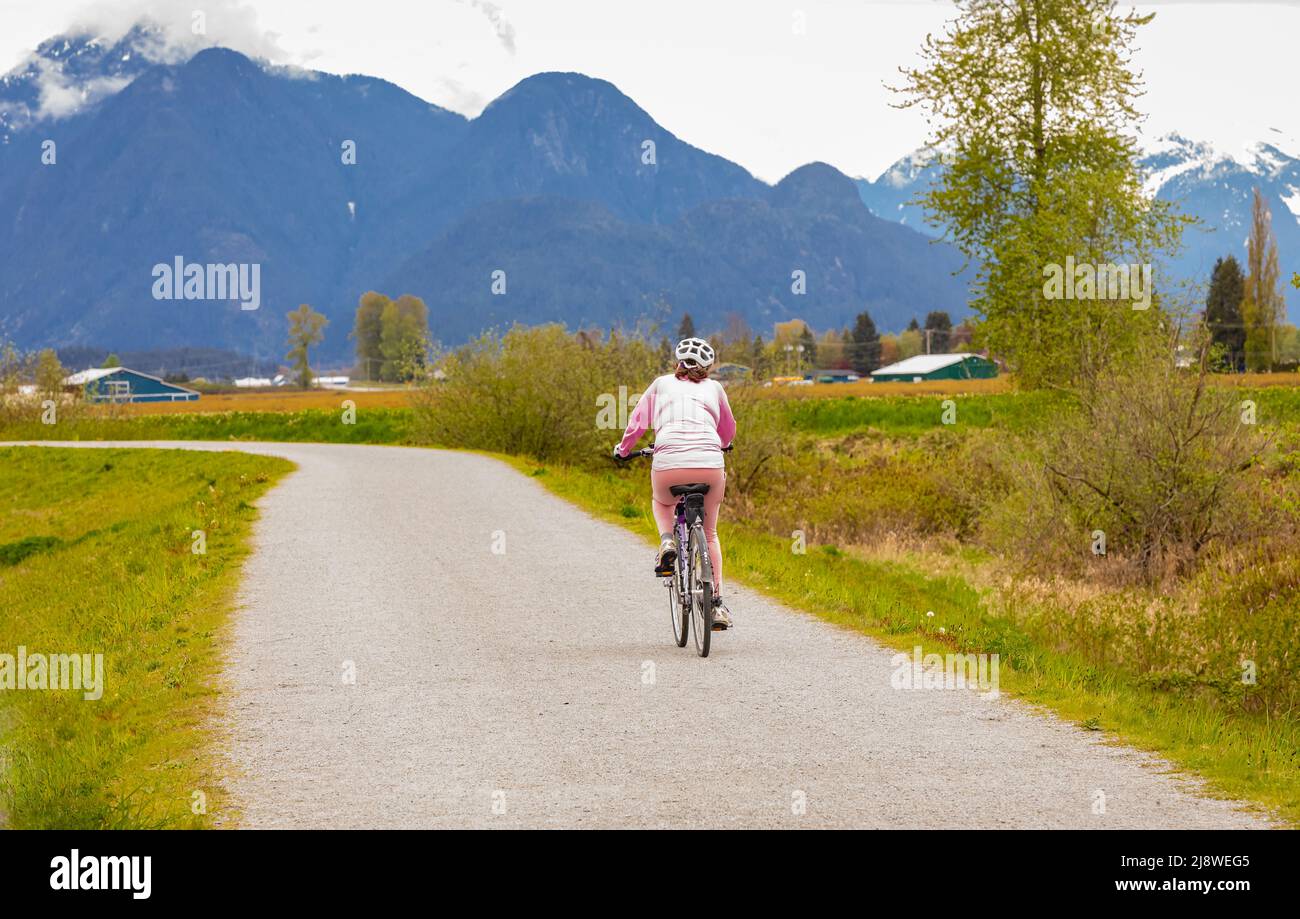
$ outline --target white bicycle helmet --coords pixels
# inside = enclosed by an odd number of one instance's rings
[[[679,362],[685,362],[707,368],[712,365],[716,357],[715,351],[709,343],[703,339],[691,337],[682,340],[676,345],[675,356]]]

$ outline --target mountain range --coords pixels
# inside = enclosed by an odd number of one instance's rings
[[[1270,208],[1284,279],[1300,268],[1300,157],[1284,151],[1300,148],[1300,144],[1274,130],[1269,141],[1250,143],[1230,152],[1172,133],[1159,137],[1146,146],[1138,163],[1146,176],[1145,190],[1156,198],[1172,202],[1178,210],[1198,220],[1184,231],[1181,250],[1156,271],[1175,282],[1206,285],[1216,259],[1234,254],[1245,269],[1254,190],[1258,187]],[[913,201],[933,182],[938,165],[922,150],[901,158],[874,180],[856,179],[859,194],[873,214],[936,237],[939,231],[926,223],[924,211]],[[1290,322],[1300,321],[1300,293],[1286,283]],[[1186,288],[1195,300],[1195,289]]]
[[[966,315],[966,283],[956,251],[865,207],[852,180],[828,165],[813,162],[769,186],[736,164],[679,140],[609,82],[574,73],[544,73],[526,78],[471,120],[431,104],[382,79],[280,68],[216,46],[177,60],[158,59],[156,32],[144,24],[114,43],[82,35],[52,39],[0,82],[0,334],[23,346],[82,346],[132,350],[187,347],[226,348],[261,357],[283,352],[287,312],[305,301],[331,319],[322,355],[346,358],[356,299],[367,289],[419,295],[428,303],[433,336],[448,344],[512,322],[562,321],[572,327],[630,326],[650,320],[670,329],[688,311],[702,330],[721,328],[733,312],[767,335],[773,322],[800,316],[819,329],[844,327],[864,308],[887,330],[936,308]],[[260,265],[260,307],[249,311],[229,301],[154,299],[154,265],[188,263]]]

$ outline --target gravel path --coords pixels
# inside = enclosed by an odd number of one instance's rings
[[[227,671],[234,795],[246,825],[260,827],[756,826],[761,827],[1262,827],[1267,823],[1229,803],[1197,796],[1195,782],[1170,774],[1167,765],[1004,698],[991,701],[968,689],[901,691],[891,687],[893,651],[740,587],[728,592],[740,628],[717,636],[709,660],[671,644],[665,589],[651,575],[649,545],[618,527],[597,521],[497,461],[474,455],[418,449],[347,445],[135,442],[121,445],[245,451],[287,457],[300,467],[261,500],[253,554],[246,564]]]

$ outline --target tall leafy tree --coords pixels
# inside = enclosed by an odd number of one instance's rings
[[[882,366],[888,366],[897,362],[903,358],[900,346],[899,337],[887,334],[881,337],[881,362]]]
[[[306,388],[310,386],[313,378],[309,362],[309,349],[324,340],[324,329],[328,322],[327,318],[314,310],[307,304],[301,304],[298,309],[287,314],[289,325],[288,343],[291,349],[285,357],[291,361],[300,386]]]
[[[67,371],[62,365],[54,349],[42,349],[37,356],[34,373],[34,381],[38,392],[42,399],[58,400],[63,388],[63,380],[67,375]]]
[[[428,342],[428,310],[421,298],[406,294],[385,305],[381,318],[381,332],[380,349],[383,359],[380,376],[382,380],[390,382],[404,381],[411,378],[423,364]]]
[[[689,313],[685,313],[679,325],[677,335],[678,341],[696,336],[695,326],[694,322]]]
[[[924,347],[923,335],[919,328],[909,328],[897,337],[897,345],[898,359],[905,359],[923,353]]]
[[[1254,192],[1251,230],[1247,243],[1247,271],[1244,296],[1241,310],[1246,330],[1246,342],[1245,347],[1248,367],[1253,370],[1269,370],[1278,359],[1277,328],[1284,313],[1284,302],[1280,287],[1280,272],[1276,239],[1271,226],[1271,212],[1260,190],[1256,188]]]
[[[1232,255],[1216,260],[1212,273],[1206,303],[1205,322],[1213,343],[1221,349],[1223,361],[1227,368],[1235,372],[1243,371],[1246,331],[1242,317],[1242,305],[1245,295],[1245,280],[1237,259]]]
[[[391,303],[390,298],[376,291],[368,291],[361,296],[355,317],[353,330],[350,334],[354,340],[357,365],[356,372],[361,379],[378,379],[384,359],[382,349],[383,325],[382,321],[385,308]]]
[[[920,199],[930,219],[976,266],[972,304],[983,317],[986,341],[1015,362],[1022,382],[1032,386],[1071,381],[1136,341],[1156,310],[1135,311],[1113,301],[1053,299],[1044,288],[1045,270],[1073,258],[1089,265],[1151,263],[1152,253],[1175,245],[1182,223],[1166,205],[1143,194],[1132,127],[1140,116],[1134,104],[1142,89],[1129,52],[1137,32],[1154,14],[1117,13],[1114,0],[956,0],[957,14],[943,34],[926,38],[919,68],[902,68],[901,107],[920,107],[933,127],[928,146],[943,162],[935,183]]]
[[[851,355],[853,368],[860,374],[866,374],[880,367],[881,350],[880,337],[875,324],[868,312],[864,311],[857,315],[851,334],[852,348]]]

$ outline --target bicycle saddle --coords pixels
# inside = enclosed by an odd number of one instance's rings
[[[710,488],[709,484],[685,484],[683,485],[675,485],[670,487],[670,493],[674,496],[679,497],[692,494],[705,495],[709,492]]]

